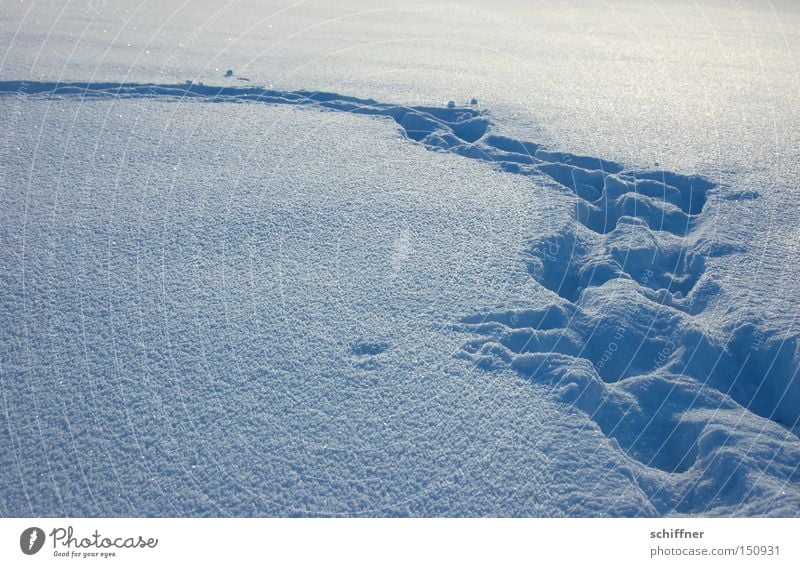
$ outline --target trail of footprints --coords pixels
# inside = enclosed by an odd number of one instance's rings
[[[474,334],[460,354],[486,369],[508,366],[539,383],[549,385],[554,393],[591,417],[606,436],[647,469],[676,478],[670,493],[661,482],[649,492],[659,511],[692,511],[694,507],[741,497],[733,470],[792,467],[775,473],[797,481],[800,453],[758,456],[752,447],[749,467],[732,468],[730,460],[750,457],[725,453],[724,448],[752,438],[752,422],[741,418],[748,410],[770,420],[756,434],[777,441],[796,431],[800,412],[800,393],[798,339],[781,335],[757,321],[745,322],[716,335],[705,330],[695,319],[718,296],[719,286],[705,271],[708,259],[738,251],[738,245],[709,236],[703,213],[717,186],[704,178],[662,171],[628,171],[620,164],[603,159],[547,150],[538,144],[493,134],[488,114],[475,106],[410,107],[322,92],[270,90],[258,87],[119,83],[63,83],[0,81],[0,96],[195,99],[210,102],[254,102],[310,106],[328,110],[387,117],[397,123],[406,137],[433,151],[442,151],[488,162],[509,173],[545,177],[576,196],[574,219],[556,234],[531,243],[527,251],[530,274],[559,298],[546,308],[483,312],[464,317],[457,326]],[[375,348],[354,346],[354,357],[367,358]],[[766,440],[762,450],[779,451]],[[754,198],[755,194],[740,194],[738,198]]]
[[[478,336],[463,346],[462,355],[487,370],[507,364],[525,376],[550,385],[561,398],[588,414],[605,434],[642,465],[666,473],[684,473],[694,468],[694,483],[676,481],[660,511],[692,511],[693,502],[706,507],[708,500],[691,493],[704,486],[718,500],[742,487],[730,482],[731,471],[750,468],[719,464],[725,448],[752,433],[742,423],[743,408],[796,432],[800,413],[798,338],[782,336],[754,322],[746,322],[715,336],[694,320],[717,296],[720,286],[705,272],[708,259],[740,250],[736,244],[708,237],[703,225],[703,210],[715,185],[703,178],[661,171],[627,172],[618,164],[599,159],[543,151],[536,145],[490,135],[481,141],[481,150],[506,171],[525,174],[542,173],[577,195],[574,220],[558,233],[530,244],[527,252],[530,275],[562,299],[542,309],[493,311],[463,317],[460,325]],[[765,425],[763,436],[787,437],[786,429]],[[786,478],[798,480],[797,469],[782,470]]]

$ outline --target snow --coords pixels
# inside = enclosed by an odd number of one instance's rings
[[[0,34],[8,50],[0,71],[0,105],[8,133],[2,144],[0,372],[4,414],[0,509],[3,515],[498,515],[505,516],[796,515],[800,509],[800,354],[796,299],[797,203],[797,71],[791,66],[796,8],[790,4],[677,3],[506,7],[425,4],[281,7],[236,2],[184,10],[135,10],[101,4],[54,21],[40,7],[12,6]]]

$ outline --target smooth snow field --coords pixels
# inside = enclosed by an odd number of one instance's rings
[[[20,2],[0,4],[0,384],[0,515],[5,516],[799,516],[800,506],[800,333],[798,328],[800,139],[800,8],[791,1],[430,3],[356,2],[132,2]]]

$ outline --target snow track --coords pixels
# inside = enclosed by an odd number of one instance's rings
[[[633,171],[614,161],[547,150],[538,144],[494,134],[489,114],[473,106],[407,107],[329,93],[195,84],[67,83],[0,81],[0,96],[197,99],[209,102],[290,104],[393,119],[406,137],[431,149],[489,162],[505,173],[546,178],[555,188],[575,194],[575,215],[555,234],[529,243],[526,252],[530,276],[555,294],[551,305],[509,310],[478,310],[462,318],[455,327],[475,334],[458,355],[488,370],[509,366],[526,378],[549,386],[554,395],[590,416],[605,436],[635,461],[638,483],[660,513],[706,512],[712,507],[736,507],[745,492],[765,490],[755,478],[768,477],[780,482],[800,483],[800,449],[794,438],[800,416],[800,341],[760,320],[727,321],[721,329],[710,330],[698,317],[719,298],[720,286],[707,268],[710,259],[742,250],[743,243],[719,240],[706,214],[714,199],[758,197],[753,193],[730,195],[706,178],[663,171]],[[370,364],[389,347],[387,343],[354,343],[352,353],[358,364]]]

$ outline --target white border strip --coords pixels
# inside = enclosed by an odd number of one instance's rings
[[[165,519],[0,519],[0,565],[148,565],[187,565],[192,563],[222,565],[308,565],[387,566],[424,565],[451,566],[562,565],[566,564],[630,566],[655,565],[800,565],[799,519],[660,519],[648,520],[604,519]],[[41,528],[47,536],[41,550],[31,556],[22,552],[20,538],[24,530],[31,527]],[[158,539],[156,546],[130,549],[114,547],[152,539]],[[712,550],[735,550],[735,554],[711,556]],[[72,526],[73,541],[67,543],[65,535]],[[655,550],[671,550],[652,557]],[[709,555],[698,555],[696,551],[704,549]],[[98,555],[84,557],[84,552]],[[102,553],[115,553],[105,558]]]

